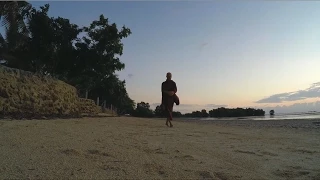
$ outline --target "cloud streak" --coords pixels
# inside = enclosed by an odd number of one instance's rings
[[[226,107],[229,105],[223,105],[209,104],[204,105],[209,108],[215,108]]]
[[[134,76],[131,72],[129,75],[128,73],[128,77],[131,78]]]
[[[290,105],[286,106],[286,105],[279,106],[279,105],[272,107],[263,107],[262,109],[268,114],[270,110],[274,110],[276,114],[287,113],[297,113],[302,112],[315,111],[319,111],[320,107],[320,101],[315,101],[317,102],[305,103],[297,103]]]
[[[206,43],[202,43],[201,45],[201,49],[202,48],[208,45],[208,43],[204,42]]]
[[[206,42],[205,42],[201,44],[199,48],[199,49],[201,52],[203,48],[209,44]]]
[[[310,87],[304,90],[295,91],[293,92],[289,92],[277,94],[272,95],[266,98],[261,99],[255,102],[256,103],[279,103],[293,101],[301,100],[311,98],[315,98],[320,97],[320,82],[316,82],[318,83],[312,83]]]

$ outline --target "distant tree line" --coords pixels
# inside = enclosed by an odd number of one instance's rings
[[[139,117],[165,117],[165,113],[164,112],[159,105],[155,109],[155,110],[150,109],[150,107],[149,103],[143,102],[139,102],[141,103],[137,103],[137,107],[130,113],[132,116]],[[182,117],[183,115],[179,112],[174,111],[173,113],[173,117]]]
[[[194,117],[198,118],[213,117],[217,118],[222,117],[234,117],[255,116],[264,116],[266,112],[261,109],[247,108],[226,108],[222,107],[215,109],[211,110],[208,112],[204,109],[200,111],[194,111],[191,113],[182,114],[181,112],[175,111],[173,113],[173,117]],[[149,103],[143,102],[137,104],[137,108],[136,109],[132,111],[131,115],[133,116],[140,117],[165,117],[165,115],[163,111],[160,106],[156,106],[155,110],[150,109],[150,107]]]

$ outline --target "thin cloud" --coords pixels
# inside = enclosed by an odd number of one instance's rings
[[[278,106],[273,106],[263,107],[263,110],[268,114],[270,110],[274,110],[276,114],[287,113],[295,113],[304,112],[315,111],[319,111],[320,107],[320,101],[315,101],[317,102],[305,103],[297,103],[290,105],[285,105],[281,106],[277,105]]]
[[[200,51],[206,46],[209,44],[206,42],[204,44],[203,42],[200,46]]]
[[[210,104],[206,104],[208,105],[204,105],[209,108],[215,108],[226,107],[229,105],[224,105]]]
[[[134,75],[130,73],[129,75],[128,73],[128,77],[131,78],[134,76]]]
[[[200,47],[202,48],[208,45],[208,43],[204,42],[206,43],[202,43]]]
[[[266,98],[261,99],[255,102],[256,103],[280,103],[284,102],[301,100],[311,98],[315,98],[320,97],[320,82],[316,82],[318,83],[312,83],[310,87],[304,90],[295,91],[293,92],[289,92],[277,94],[272,95]]]

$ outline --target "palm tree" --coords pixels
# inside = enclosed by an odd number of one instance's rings
[[[15,57],[9,52],[11,52],[18,48],[19,48],[19,46],[22,42],[21,40],[22,36],[27,36],[28,34],[28,30],[26,25],[24,21],[26,16],[27,16],[30,9],[31,9],[31,5],[28,2],[24,1],[0,1],[0,23],[1,21],[0,27],[4,27],[5,31],[5,36],[4,36],[0,34],[0,63],[2,63],[6,61],[16,61]]]
[[[27,30],[24,20],[32,6],[28,2],[24,1],[0,1],[0,16],[1,26],[3,26],[7,29],[8,29],[16,30],[16,32],[26,32]]]

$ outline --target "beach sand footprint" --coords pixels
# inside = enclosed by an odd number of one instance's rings
[[[249,151],[239,150],[234,150],[234,152],[239,153],[250,154],[258,156],[263,156],[268,155],[266,156],[271,156],[275,157],[279,155],[277,154],[266,151],[261,151],[261,153],[258,149],[258,153],[256,152]]]
[[[168,177],[166,173],[164,172],[166,171],[161,170],[157,172],[159,173],[158,174],[162,177],[164,178]]]
[[[279,177],[289,179],[320,179],[318,176],[311,172],[318,172],[317,170],[315,171],[308,169],[306,169],[300,166],[286,166],[286,168],[282,169],[277,169],[277,170],[273,172],[273,174]]]
[[[195,160],[195,158],[193,156],[189,155],[186,155],[182,156],[183,159],[188,160]]]
[[[149,148],[142,150],[147,153],[156,154],[169,154],[167,152],[163,151],[163,149],[162,148],[152,149]]]
[[[87,154],[94,155],[98,155],[108,157],[113,157],[111,155],[105,152],[101,152],[98,150],[97,150],[93,149],[95,150],[90,150],[86,151],[89,153]]]
[[[110,173],[113,174],[117,176],[120,176],[127,175],[127,171],[126,171],[123,169],[122,168],[111,165],[105,164],[106,165],[102,165],[101,168],[103,170],[108,172],[106,173]]]
[[[287,169],[283,170],[277,169],[279,170],[276,170],[273,174],[281,178],[291,179],[293,178],[297,179],[301,179],[302,177],[307,175],[311,173],[310,172],[306,170],[300,170],[298,171],[294,169]]]
[[[196,133],[192,133],[194,134],[186,134],[186,136],[191,137],[202,137],[202,134]]]
[[[234,152],[239,153],[249,154],[261,156],[263,155],[256,154],[255,152],[250,151],[238,150],[234,150]]]
[[[226,132],[218,132],[218,134],[231,135],[237,135],[237,134]]]
[[[84,155],[86,157],[91,159],[95,157],[94,156],[98,155],[101,156],[108,157],[112,157],[111,155],[105,152],[102,152],[98,150],[92,149],[94,150],[87,150],[86,154],[79,150],[73,149],[63,149],[65,150],[61,150],[61,154],[62,153],[68,156],[80,156]]]
[[[320,153],[319,152],[314,150],[300,149],[295,149],[291,151],[293,152],[302,153],[302,154],[306,153],[312,155],[316,153]]]
[[[264,155],[274,156],[278,156],[278,154],[273,153],[265,151],[261,151],[263,152],[259,152]]]
[[[232,180],[236,179],[240,179],[243,177],[239,176],[231,176],[231,177],[225,173],[223,172],[215,172],[213,173],[215,177],[214,179],[221,180],[227,180],[232,179]]]
[[[181,156],[174,156],[174,158],[183,159],[181,160],[195,161],[196,159],[191,155],[185,155]]]
[[[61,151],[62,153],[67,155],[70,156],[80,156],[82,154],[79,150],[71,149],[66,149]]]
[[[210,172],[206,171],[199,171],[197,172],[198,174],[201,178],[202,179],[207,180],[211,180],[215,179],[211,174]]]
[[[154,175],[156,174],[162,177],[163,178],[169,177],[168,176],[163,167],[163,166],[152,163],[147,163],[143,165],[144,169],[145,169],[145,173],[150,175]]]

